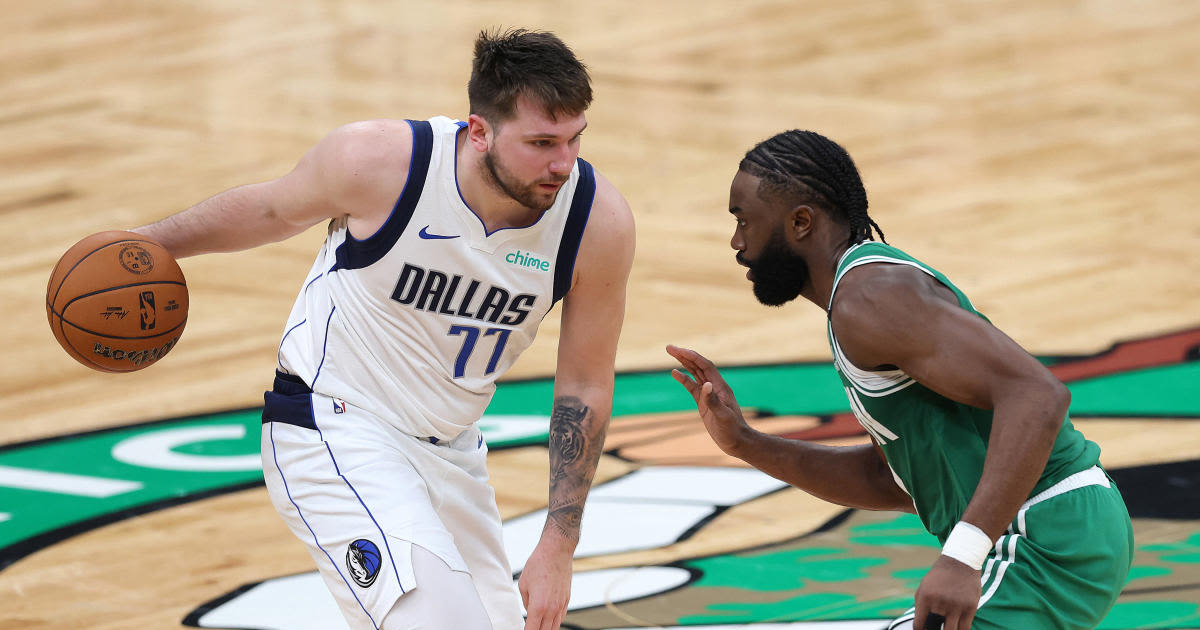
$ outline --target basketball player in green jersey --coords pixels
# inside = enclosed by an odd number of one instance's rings
[[[674,369],[674,377],[693,395],[706,428],[721,450],[820,498],[853,508],[914,512],[944,547],[915,594],[915,608],[891,623],[890,629],[1022,630],[1095,628],[1112,606],[1127,578],[1133,546],[1131,523],[1120,494],[1098,462],[1099,448],[1075,429],[1067,416],[1070,393],[1049,371],[973,308],[968,298],[943,275],[892,246],[873,241],[873,231],[884,234],[867,214],[867,197],[856,167],[843,148],[817,133],[793,130],[773,136],[748,152],[731,184],[730,209],[737,223],[731,242],[760,302],[776,306],[802,296],[828,312],[828,334],[837,369],[855,415],[872,438],[871,445],[832,447],[764,434],[748,427],[730,388],[710,361],[690,349],[667,347],[688,374]]]

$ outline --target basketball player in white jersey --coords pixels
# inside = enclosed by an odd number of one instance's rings
[[[326,136],[282,178],[229,190],[137,231],[165,245],[176,257],[244,249],[290,237],[329,219],[329,235],[302,288],[284,331],[274,387],[266,396],[262,441],[264,474],[272,502],[295,534],[305,543],[352,629],[546,629],[559,628],[568,604],[572,561],[585,499],[598,461],[611,408],[614,363],[634,245],[632,214],[619,192],[578,155],[592,88],[585,68],[558,38],[546,32],[480,33],[468,90],[471,112],[465,122],[439,117],[427,121],[377,120],[345,125]],[[541,537],[515,587],[501,540],[500,518],[485,467],[486,445],[476,424],[494,392],[495,382],[533,340],[538,324],[558,299],[564,299],[551,424],[549,510]]]

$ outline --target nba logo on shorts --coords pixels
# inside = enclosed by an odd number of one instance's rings
[[[346,409],[346,404],[343,400],[339,399],[333,399],[333,412],[336,414],[341,414],[345,413]]]
[[[354,581],[361,587],[366,588],[371,586],[377,578],[381,564],[381,556],[377,546],[371,541],[364,539],[357,539],[348,545],[346,557],[346,565]]]

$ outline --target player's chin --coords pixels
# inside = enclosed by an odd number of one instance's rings
[[[780,286],[760,281],[754,282],[752,286],[755,297],[762,305],[774,307],[781,306],[797,298],[800,294],[802,286],[790,285],[792,286]]]
[[[539,211],[544,212],[550,209],[556,201],[557,195],[557,188],[552,192],[545,192],[542,187],[538,186],[532,198],[534,201],[533,208]]]

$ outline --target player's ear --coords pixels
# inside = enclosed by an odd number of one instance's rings
[[[468,120],[467,139],[471,146],[481,153],[487,151],[494,137],[495,129],[491,124],[478,114],[470,114]]]
[[[796,240],[800,240],[809,234],[813,228],[813,221],[814,209],[810,206],[805,204],[794,207],[788,214],[785,228],[790,236]]]

